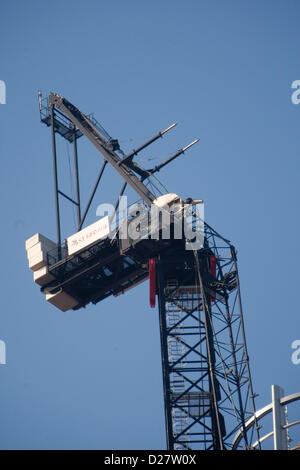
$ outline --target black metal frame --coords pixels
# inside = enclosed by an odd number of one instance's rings
[[[77,216],[77,223],[78,229],[80,228],[81,220],[80,188],[79,179],[78,156],[77,145],[77,139],[83,135],[69,119],[64,114],[57,110],[53,106],[49,107],[49,97],[42,99],[40,92],[39,94],[40,114],[41,123],[42,122],[51,128],[52,155],[54,179],[55,212],[56,216],[56,221],[57,243],[60,246],[62,242],[61,237],[61,220],[60,211],[59,196],[63,197],[76,206]],[[69,196],[58,187],[58,170],[57,161],[56,136],[57,132],[59,134],[70,143],[73,143],[73,149],[75,184],[75,188],[76,200],[75,200]]]

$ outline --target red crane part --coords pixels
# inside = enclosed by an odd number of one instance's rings
[[[154,258],[149,260],[149,293],[150,307],[153,308],[155,307],[156,284],[156,263]]]

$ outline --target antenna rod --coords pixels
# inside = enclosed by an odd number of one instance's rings
[[[155,167],[154,169],[150,170],[149,171],[150,175],[154,174],[156,172],[160,171],[161,167],[162,168],[169,163],[182,154],[189,148],[198,142],[201,139],[197,139],[195,140],[185,147],[179,150],[173,155],[171,157],[161,164]]]
[[[166,133],[177,125],[177,123],[174,123],[166,129],[164,131],[160,132],[152,138],[137,149],[132,151],[130,154],[125,157],[120,161],[119,165],[121,165],[127,162],[128,161],[132,160],[132,158],[145,148],[161,137]]]

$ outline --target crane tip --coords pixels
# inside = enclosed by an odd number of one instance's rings
[[[165,130],[161,132],[161,135],[165,134],[167,132],[173,128],[179,123],[176,122],[174,123],[166,129]]]
[[[183,151],[187,150],[189,148],[198,142],[199,142],[200,139],[195,139],[195,140],[185,147],[184,146]]]

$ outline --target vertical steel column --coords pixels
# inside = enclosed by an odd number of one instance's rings
[[[55,106],[51,105],[51,126],[52,146],[53,160],[54,182],[55,202],[56,216],[57,238],[57,243],[60,248],[61,242],[61,232],[60,223],[59,200],[58,186],[57,171],[57,167],[56,144],[55,135],[54,112],[54,107]]]
[[[273,421],[274,443],[274,450],[288,450],[286,431],[283,427],[286,423],[285,422],[284,409],[279,400],[284,397],[283,389],[276,385],[272,385],[272,395],[273,417]]]
[[[172,420],[170,398],[170,388],[169,367],[168,354],[167,331],[166,317],[165,300],[164,289],[165,285],[164,280],[164,275],[163,264],[160,258],[157,262],[158,284],[158,290],[159,316],[160,332],[161,346],[162,368],[163,381],[164,399],[165,418],[166,428],[167,450],[174,450],[174,444],[172,424]]]
[[[195,252],[195,266],[198,272],[198,278],[200,290],[202,298],[202,303],[204,318],[205,333],[206,337],[207,353],[209,378],[211,399],[212,425],[212,434],[214,450],[224,450],[224,445],[222,435],[222,428],[220,420],[220,416],[218,407],[219,393],[219,387],[216,375],[215,364],[215,355],[214,342],[211,313],[210,300],[205,292],[202,279],[198,252]]]
[[[81,217],[80,196],[79,180],[78,161],[77,145],[76,132],[76,126],[74,126],[73,131],[74,129],[73,138],[73,142],[74,158],[75,178],[76,201],[77,205],[77,212],[78,230],[80,230]]]

